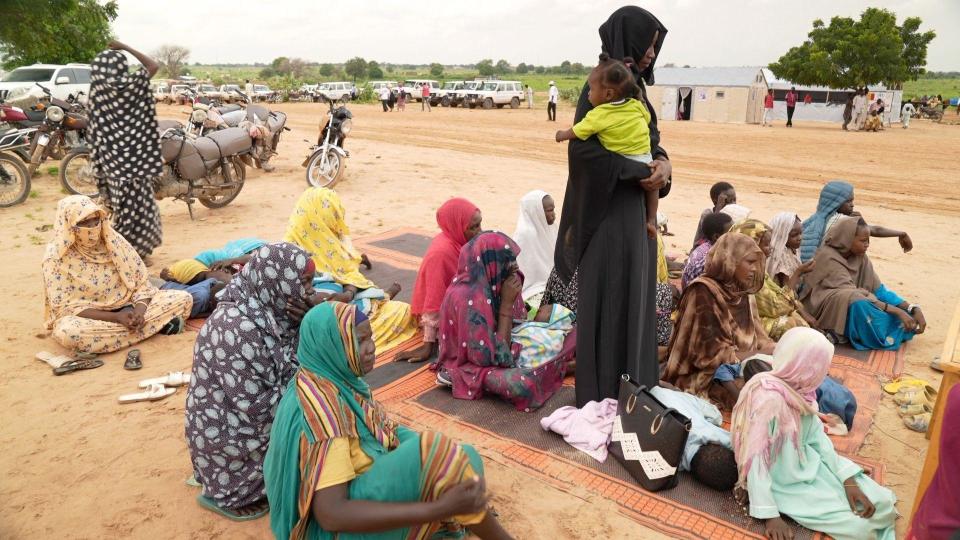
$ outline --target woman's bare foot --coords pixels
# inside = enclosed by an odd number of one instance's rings
[[[395,356],[394,361],[406,361],[412,363],[416,363],[428,360],[432,355],[434,353],[435,343],[429,342],[424,342],[421,346],[411,350],[399,353]]]
[[[394,298],[402,291],[402,287],[399,283],[395,282],[385,291],[386,296],[390,299]]]
[[[366,254],[361,254],[361,259],[360,264],[366,267],[367,271],[372,269],[372,264]]]

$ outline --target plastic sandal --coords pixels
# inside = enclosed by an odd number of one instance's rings
[[[142,368],[141,353],[139,349],[132,349],[127,353],[126,360],[123,366],[125,370],[138,370]]]
[[[154,384],[147,391],[130,394],[122,395],[118,397],[118,401],[122,404],[126,404],[147,401],[155,401],[163,399],[172,395],[176,392],[176,388],[167,388],[159,384]]]
[[[899,414],[902,416],[908,416],[921,415],[925,413],[932,413],[932,407],[929,403],[924,402],[920,403],[914,403],[901,405],[899,409]]]
[[[938,393],[931,385],[926,385],[922,386],[910,386],[901,388],[894,397],[894,401],[899,404],[912,403],[926,403],[933,405],[936,401]]]
[[[269,512],[269,508],[265,503],[263,510],[247,515],[240,514],[232,510],[220,507],[212,500],[200,494],[197,498],[198,504],[202,507],[234,521],[246,521],[255,520],[264,517]]]
[[[178,387],[189,383],[191,379],[191,375],[183,372],[170,372],[165,376],[143,380],[139,382],[139,388],[146,388],[156,384],[168,387]]]
[[[80,370],[84,370],[97,368],[103,366],[104,364],[102,360],[95,359],[93,360],[71,360],[53,369],[53,373],[58,376],[68,374]]]
[[[182,333],[185,327],[185,322],[184,317],[178,316],[168,322],[159,332],[162,335],[176,335]]]
[[[883,386],[883,390],[889,394],[896,394],[902,388],[906,386],[923,386],[928,384],[927,382],[922,380],[911,377],[900,377]]]
[[[36,359],[47,363],[50,367],[55,369],[60,367],[74,359],[66,355],[58,355],[45,351],[40,351],[35,356]]]
[[[913,416],[907,417],[903,419],[904,425],[909,429],[922,433],[927,432],[932,415],[931,413],[924,413]]]

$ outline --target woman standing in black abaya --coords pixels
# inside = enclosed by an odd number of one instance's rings
[[[589,401],[617,397],[620,375],[626,373],[641,384],[653,387],[659,380],[656,327],[656,243],[646,235],[644,190],[659,190],[661,198],[669,192],[672,169],[666,153],[660,146],[655,112],[647,98],[644,83],[652,84],[654,64],[667,30],[652,14],[638,7],[628,6],[615,11],[599,29],[603,52],[615,59],[631,58],[627,65],[635,75],[651,119],[649,126],[654,161],[649,165],[628,159],[604,149],[596,136],[584,141],[571,141],[568,150],[569,174],[555,255],[555,267],[548,282],[543,303],[559,303],[577,312],[577,333],[576,401],[579,408]],[[592,107],[585,84],[576,111],[575,122],[579,122]]]

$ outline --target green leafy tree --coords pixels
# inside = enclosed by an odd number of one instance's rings
[[[289,63],[289,59],[286,57],[276,57],[271,63],[271,67],[275,70],[279,72],[285,64]]]
[[[260,70],[259,75],[259,79],[269,79],[275,77],[277,74],[276,70],[273,67],[269,66]],[[186,72],[186,70],[183,71]]]
[[[563,74],[570,74],[571,72],[571,67],[572,65],[570,61],[566,60],[565,60],[560,64],[559,68],[559,72]]]
[[[350,76],[356,81],[358,78],[362,79],[366,74],[368,65],[366,60],[361,57],[354,57],[346,62],[344,68],[345,73]]]
[[[570,69],[572,74],[582,74],[586,72],[586,69],[583,64],[578,62],[579,63],[575,63],[571,64],[571,68]]]
[[[511,72],[511,66],[506,60],[502,59],[497,62],[495,67],[496,73],[503,74]]]
[[[545,67],[541,65],[536,67],[535,72],[538,74],[543,74],[546,72],[546,68]]]
[[[181,75],[183,69],[186,65],[191,51],[185,47],[174,45],[163,45],[153,52],[153,57],[157,62],[168,78],[175,79]]]
[[[849,88],[881,83],[896,87],[908,80],[916,80],[925,70],[927,46],[937,35],[932,31],[920,33],[919,28],[922,21],[918,18],[907,18],[901,26],[897,26],[895,14],[885,9],[867,8],[858,21],[848,17],[833,17],[828,26],[821,20],[815,20],[807,40],[799,46],[794,47],[769,66],[776,76],[799,84],[828,86],[834,88]]]
[[[487,77],[495,74],[495,70],[492,59],[483,59],[477,63],[476,67],[478,71],[480,76]]]
[[[370,79],[382,79],[384,76],[383,71],[378,62],[371,60],[367,65],[367,74]]]
[[[320,75],[324,77],[330,77],[334,72],[334,66],[329,63],[325,63],[320,66],[319,71]]]
[[[434,78],[439,78],[443,75],[444,69],[443,65],[436,63],[430,63],[430,73]]]
[[[517,65],[515,70],[517,74],[525,74],[529,72],[531,68],[531,67],[527,66],[527,64],[521,62]]]
[[[110,22],[116,18],[118,11],[117,3],[112,0],[102,3],[95,0],[3,0],[0,10],[0,55],[4,69],[12,69],[22,65],[37,63],[47,63],[64,64],[72,62],[89,62],[104,49],[111,38]]]

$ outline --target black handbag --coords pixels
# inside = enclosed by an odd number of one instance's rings
[[[665,406],[655,398],[645,386],[638,385],[625,373],[621,378],[618,400],[617,418],[615,418],[609,451],[645,490],[658,491],[675,487],[678,481],[677,473],[691,426],[691,421],[676,410]]]

